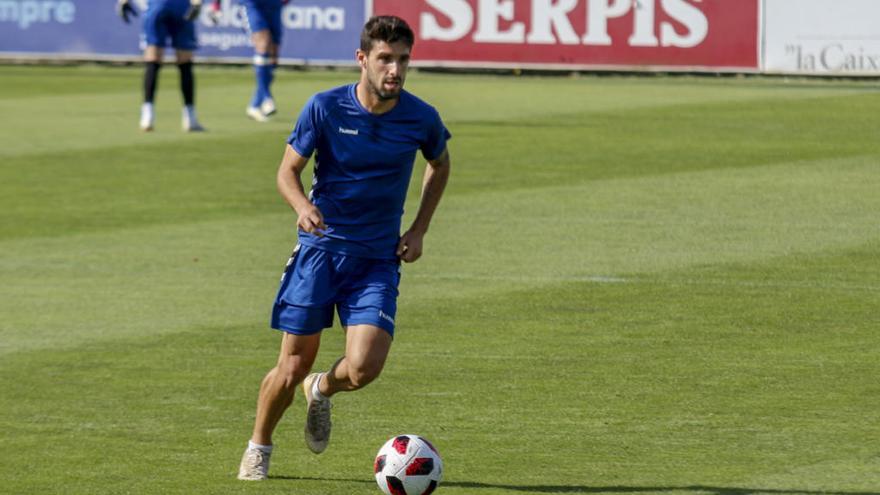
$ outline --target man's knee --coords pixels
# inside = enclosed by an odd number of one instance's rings
[[[143,54],[145,62],[156,62],[161,63],[163,58],[164,52],[162,48],[152,45],[148,45],[145,49]]]
[[[184,50],[179,50],[175,52],[176,60],[177,64],[181,64],[192,63],[194,58],[192,51]]]
[[[355,365],[349,364],[349,380],[352,386],[357,389],[364,387],[376,379],[381,374],[382,368],[382,363],[360,363]]]
[[[259,53],[269,53],[272,43],[271,35],[269,30],[262,30],[252,34],[252,43],[256,52]]]
[[[282,357],[279,361],[277,366],[280,377],[284,379],[284,388],[294,390],[303,380],[307,376],[311,369],[311,363],[299,356],[292,355]]]

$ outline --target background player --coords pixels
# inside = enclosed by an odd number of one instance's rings
[[[413,262],[421,256],[423,239],[447,182],[450,166],[446,143],[450,136],[435,109],[403,89],[414,38],[410,27],[399,17],[384,16],[371,18],[364,27],[356,57],[362,71],[358,82],[317,94],[304,107],[289,140],[276,177],[280,193],[298,215],[299,241],[285,271],[273,310],[272,327],[284,331],[277,365],[262,379],[253,433],[241,462],[239,479],[258,480],[267,478],[274,429],[293,399],[295,389],[301,381],[308,406],[305,433],[307,446],[316,454],[325,450],[330,438],[330,398],[334,393],[358,390],[376,379],[384,367],[394,333],[400,262]],[[322,329],[332,326],[334,308],[346,332],[345,354],[327,372],[308,375],[317,355]],[[416,155],[420,151],[428,163],[423,180],[422,198],[414,221],[406,233],[400,234],[403,207]],[[305,194],[301,176],[313,152],[315,156],[315,179],[310,196]]]
[[[175,50],[176,60],[180,75],[180,87],[184,103],[182,118],[183,131],[192,132],[205,130],[197,120],[195,108],[195,84],[193,72],[193,52],[197,47],[194,20],[198,17],[202,0],[150,0],[143,21],[143,28],[146,44],[144,52],[145,69],[144,78],[144,99],[141,110],[140,127],[142,131],[152,131],[154,127],[154,100],[165,47],[169,38]],[[137,16],[137,12],[131,5],[130,0],[117,0],[117,11],[124,22],[128,23],[130,17]]]
[[[247,22],[255,52],[253,60],[256,87],[252,98],[246,110],[246,116],[258,122],[268,122],[270,116],[276,113],[276,106],[271,91],[271,86],[278,63],[279,49],[282,37],[281,9],[289,0],[238,0],[246,9]],[[212,7],[212,12],[219,12],[221,7],[220,0],[214,0]]]

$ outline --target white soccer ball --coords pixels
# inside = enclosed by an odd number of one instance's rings
[[[417,435],[406,434],[397,436],[390,439],[380,448],[374,463],[374,470],[376,481],[383,493],[387,495],[429,495],[436,489],[441,480],[443,468],[441,458],[438,452],[430,442]]]

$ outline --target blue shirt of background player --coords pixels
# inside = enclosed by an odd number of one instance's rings
[[[315,168],[310,198],[321,212],[328,228],[325,236],[321,237],[299,231],[300,244],[347,255],[378,259],[395,259],[405,199],[417,151],[427,160],[439,158],[451,136],[434,108],[405,90],[401,90],[399,101],[389,112],[377,115],[368,112],[356,98],[356,83],[316,94],[307,102],[287,142],[304,158],[315,154]]]

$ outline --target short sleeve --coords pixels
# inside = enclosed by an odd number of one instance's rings
[[[422,154],[426,160],[433,160],[439,157],[447,147],[447,141],[453,137],[443,123],[438,112],[435,109],[431,108],[430,116],[428,121],[426,138],[421,147]]]
[[[291,145],[297,153],[304,157],[310,157],[317,146],[318,139],[320,134],[321,112],[314,96],[306,103],[298,119],[292,132],[286,142]]]

